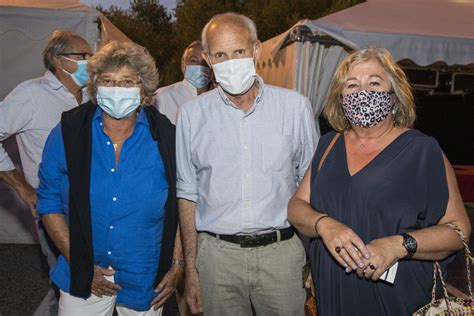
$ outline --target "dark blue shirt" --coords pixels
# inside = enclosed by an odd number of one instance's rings
[[[168,192],[168,186],[165,176],[164,166],[158,148],[157,142],[152,138],[144,111],[139,112],[132,135],[123,143],[117,167],[112,140],[104,133],[102,126],[102,111],[98,106],[92,121],[92,150],[90,196],[93,245],[95,264],[104,268],[110,267],[115,270],[114,279],[122,288],[117,293],[117,303],[138,310],[148,310],[152,299],[157,295],[154,291],[153,285],[158,269],[164,218],[164,207]],[[38,196],[37,208],[40,215],[56,213],[64,214],[68,219],[68,193],[69,189],[66,160],[60,124],[53,129],[46,142],[39,171],[40,184],[37,190]],[[57,263],[51,271],[51,277],[54,283],[65,292],[69,292],[70,282],[70,268],[64,257],[60,256]]]

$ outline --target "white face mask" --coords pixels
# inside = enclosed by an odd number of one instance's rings
[[[116,119],[128,117],[134,113],[139,106],[141,102],[140,97],[140,88],[136,87],[127,88],[123,87],[107,87],[99,86],[97,90],[97,101],[102,110],[110,116]]]
[[[255,81],[256,73],[255,66],[253,58],[242,58],[240,59],[232,59],[216,64],[212,65],[216,79],[216,80],[223,89],[230,94],[235,95],[243,94],[249,90]]]

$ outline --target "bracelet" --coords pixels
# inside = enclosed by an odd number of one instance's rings
[[[172,265],[174,265],[180,267],[184,267],[185,263],[184,264],[184,260],[180,259],[174,259],[176,258],[172,259]]]
[[[317,218],[314,224],[314,229],[318,237],[319,237],[319,232],[318,234],[317,226],[321,219],[326,218],[324,217],[328,217],[330,216],[326,214],[322,214],[321,216]]]

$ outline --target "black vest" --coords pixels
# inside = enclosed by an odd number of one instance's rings
[[[79,297],[89,297],[91,293],[91,285],[93,276],[94,266],[90,201],[90,176],[92,148],[92,118],[97,106],[90,101],[62,114],[61,127],[67,165],[69,185],[69,219],[70,241],[70,267],[71,273],[70,294]],[[174,244],[178,221],[176,190],[175,130],[175,128],[166,117],[160,114],[153,106],[143,108],[146,114],[153,139],[158,141],[158,146],[164,166],[166,177],[169,187],[168,196],[165,206],[165,215],[159,266],[154,286],[160,282],[171,266]]]

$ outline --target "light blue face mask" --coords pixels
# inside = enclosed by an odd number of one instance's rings
[[[140,88],[136,87],[127,88],[123,87],[107,87],[99,86],[97,89],[97,102],[101,109],[110,116],[116,119],[120,119],[128,117],[132,115],[136,110],[139,106],[141,102],[140,97]]]
[[[86,83],[89,79],[89,75],[87,71],[87,60],[79,60],[77,61],[67,57],[63,56],[62,57],[68,60],[76,63],[77,67],[76,71],[72,73],[68,72],[67,70],[63,69],[64,72],[68,73],[76,84],[80,87],[82,87],[86,85]]]
[[[197,89],[200,89],[204,87],[208,84],[211,79],[211,70],[207,67],[199,65],[188,65],[186,66],[185,75],[185,79],[192,85]]]

